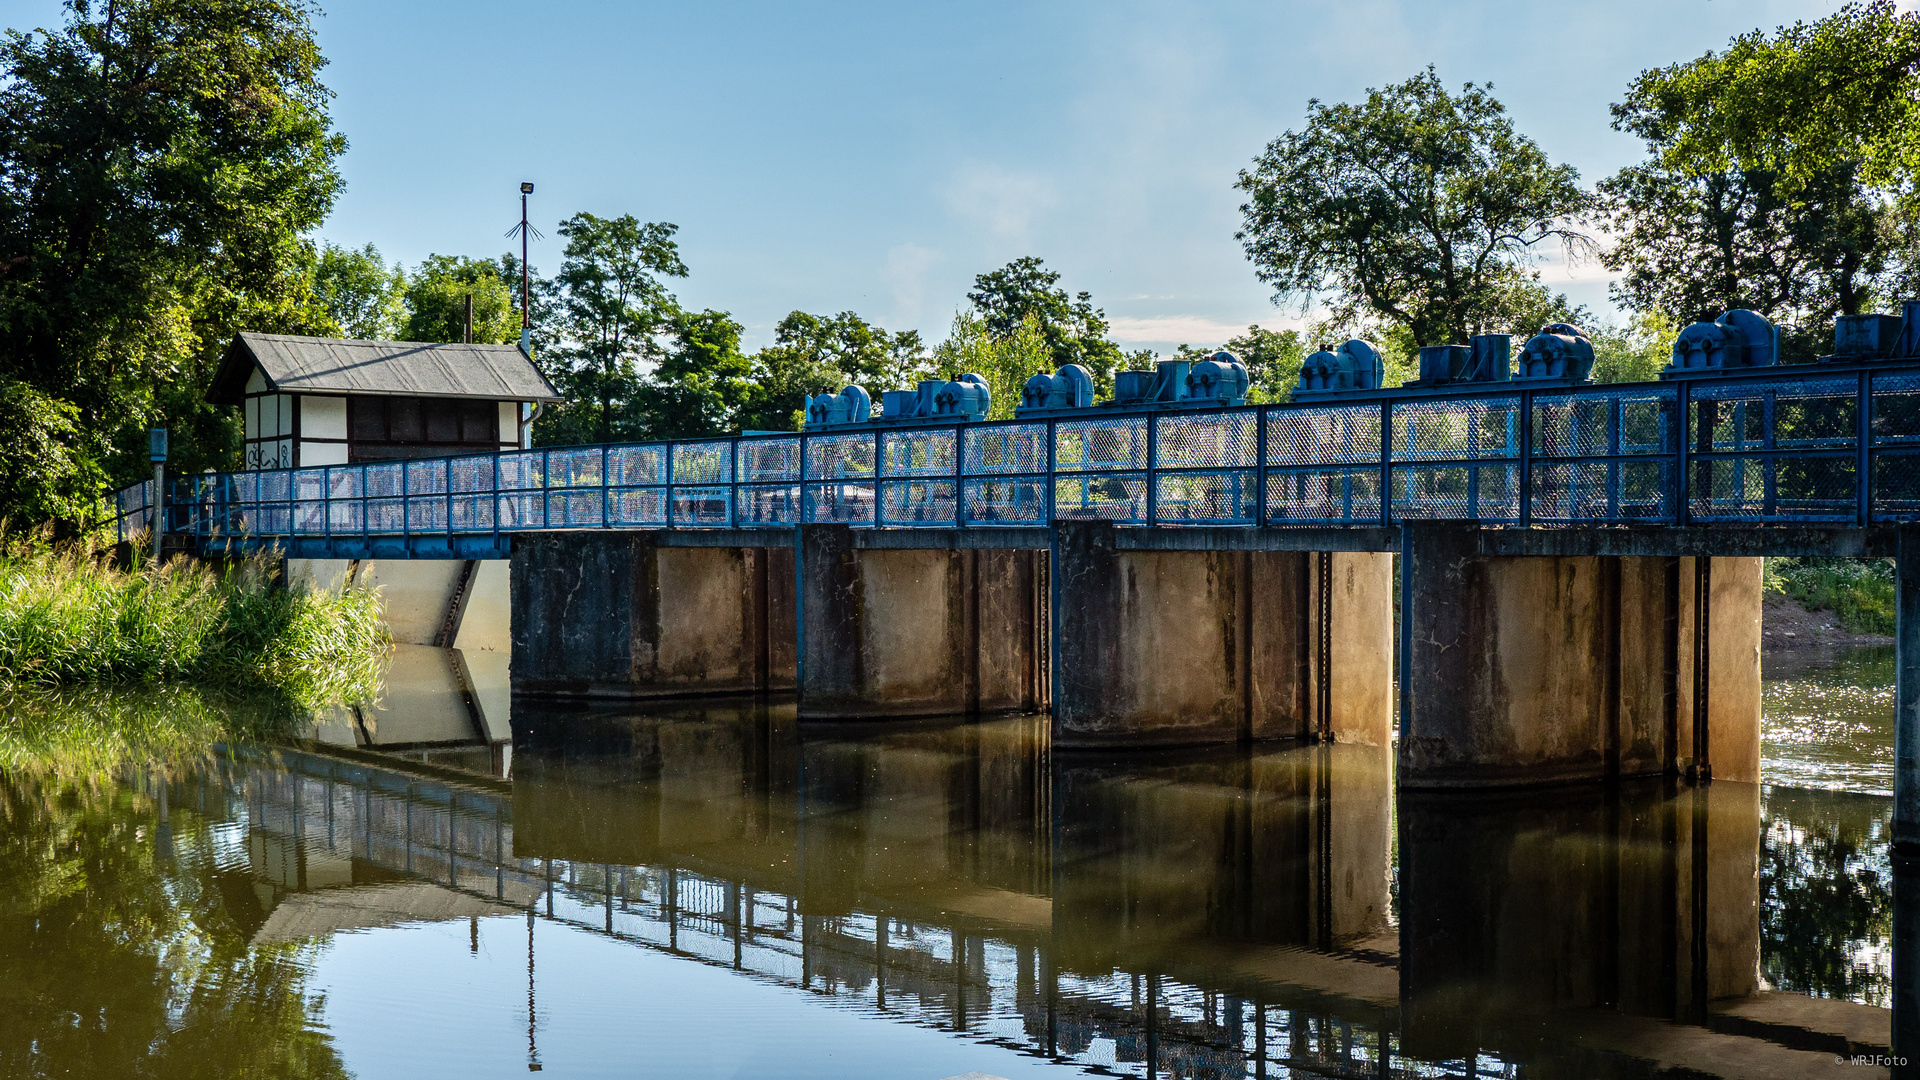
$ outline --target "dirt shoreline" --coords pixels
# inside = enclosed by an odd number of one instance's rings
[[[1894,638],[1886,635],[1853,633],[1842,627],[1834,613],[1827,611],[1810,611],[1795,600],[1777,592],[1766,592],[1763,598],[1762,638],[1762,665],[1765,676],[1776,676],[1831,665],[1844,653],[1857,648],[1892,645]]]

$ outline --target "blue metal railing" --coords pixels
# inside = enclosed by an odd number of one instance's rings
[[[866,527],[991,528],[1093,518],[1140,526],[1379,526],[1412,519],[1457,519],[1531,528],[1629,524],[1824,523],[1857,525],[1920,518],[1920,362],[1769,368],[1663,382],[1573,387],[1486,383],[1444,392],[1398,390],[1282,405],[1163,411],[1076,410],[1019,420],[748,435],[667,443],[545,448],[492,454],[192,476],[173,484],[168,528],[193,533],[208,551],[277,543],[314,550],[382,545],[421,554],[500,549],[503,533],[570,528],[764,528],[830,521]],[[121,535],[146,527],[147,484],[119,495]]]

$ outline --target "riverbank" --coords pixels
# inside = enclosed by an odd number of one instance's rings
[[[18,541],[0,551],[0,690],[43,690],[79,685],[150,687],[183,684],[226,691],[272,691],[306,707],[356,700],[377,693],[383,661],[391,645],[377,590],[350,584],[334,590],[282,584],[272,563],[257,559],[216,567],[182,559],[126,572],[78,550],[55,550]]]

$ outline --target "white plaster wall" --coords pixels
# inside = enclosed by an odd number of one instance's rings
[[[290,586],[308,585],[314,588],[328,590],[337,590],[347,582],[352,565],[351,560],[339,559],[306,559],[288,558],[286,562],[286,578]]]
[[[304,467],[346,464],[348,460],[348,446],[344,443],[319,443],[303,441],[300,444],[300,457],[299,466]]]
[[[299,434],[304,438],[347,439],[347,405],[345,397],[303,395],[300,404],[301,430]]]
[[[485,560],[479,561],[461,623],[453,643],[454,647],[470,653],[491,652],[504,656],[511,652],[510,563],[506,560]]]
[[[381,589],[387,623],[397,644],[433,645],[443,623],[463,562],[451,559],[420,559],[416,560],[371,561],[363,563],[358,581]]]

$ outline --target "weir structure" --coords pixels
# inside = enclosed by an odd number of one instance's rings
[[[1379,354],[1359,340],[1308,357],[1291,403],[1245,405],[1246,371],[1229,355],[1117,377],[1114,400],[1094,405],[1084,371],[1035,376],[1013,420],[986,421],[986,383],[974,377],[886,394],[881,417],[858,386],[809,400],[806,431],[200,475],[173,484],[164,523],[206,556],[276,548],[292,559],[511,560],[514,676],[519,692],[585,698],[796,688],[803,720],[1049,709],[1055,747],[1166,746],[1292,737],[1389,746],[1398,710],[1397,780],[1408,789],[1520,785],[1662,773],[1754,781],[1758,768],[1759,557],[1777,554],[1899,558],[1899,837],[1920,842],[1920,301],[1903,315],[1841,318],[1832,358],[1782,367],[1772,326],[1740,310],[1686,328],[1659,382],[1591,385],[1592,346],[1575,326],[1551,324],[1517,350],[1501,335],[1422,351],[1420,380],[1383,390]],[[121,493],[122,532],[145,524],[152,486]]]

